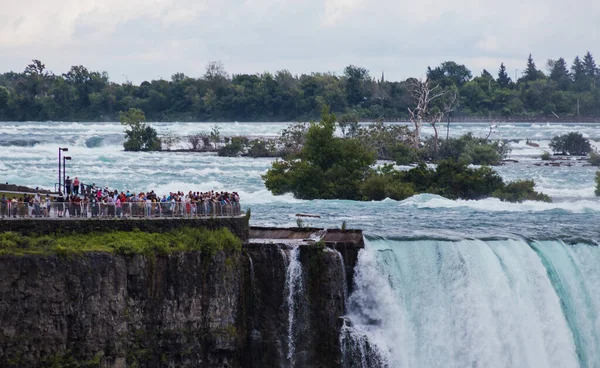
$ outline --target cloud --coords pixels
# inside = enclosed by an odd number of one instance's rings
[[[507,0],[502,2],[478,0],[422,0],[417,2],[404,0],[58,0],[20,0],[4,4],[0,13],[0,71],[22,70],[32,58],[39,58],[52,70],[65,73],[71,65],[82,64],[93,70],[106,70],[117,81],[128,79],[138,83],[146,79],[165,78],[178,71],[194,76],[202,75],[205,64],[212,60],[222,60],[230,73],[249,73],[287,69],[294,73],[334,71],[340,73],[347,64],[362,65],[378,76],[383,69],[388,79],[399,79],[423,74],[427,67],[449,60],[465,63],[477,74],[483,67],[494,73],[503,60],[509,69],[523,68],[528,54],[532,53],[538,65],[543,67],[546,59],[564,56],[568,60],[589,50],[600,58],[600,49],[593,50],[600,42],[600,1],[579,0],[575,3],[555,0]]]

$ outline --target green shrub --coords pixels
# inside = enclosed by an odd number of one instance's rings
[[[596,174],[596,185],[595,194],[596,196],[600,196],[600,172],[599,170]]]
[[[407,165],[419,162],[420,158],[418,150],[411,146],[401,143],[397,143],[393,148],[392,152],[393,159],[397,165]]]
[[[427,158],[433,161],[450,159],[468,164],[483,165],[498,165],[509,154],[511,149],[508,143],[501,141],[489,141],[483,138],[474,137],[470,132],[458,138],[451,138],[440,141],[436,158],[435,143],[433,139],[428,140],[425,145]]]
[[[386,198],[397,200],[403,200],[415,194],[411,184],[402,182],[396,179],[393,175],[387,174],[373,174],[361,183],[360,189],[363,200],[382,200]]]
[[[425,192],[442,195],[447,198],[454,199],[460,198],[465,199],[480,199],[488,197],[496,190],[502,187],[503,183],[502,178],[492,169],[486,166],[479,168],[470,168],[465,162],[458,162],[451,160],[445,160],[439,163],[433,174],[431,187]]]
[[[535,184],[533,180],[521,180],[519,181],[511,182],[503,186],[502,188],[495,191],[491,196],[498,198],[502,201],[513,202],[522,202],[527,200],[536,201],[551,202],[551,198],[547,195],[534,190]]]
[[[223,146],[218,149],[218,155],[225,157],[235,157],[239,156],[243,153],[246,148],[249,140],[245,137],[232,137],[230,142]]]
[[[473,147],[470,152],[466,152],[461,156],[460,160],[469,163],[476,165],[497,165],[501,163],[502,158],[494,146],[490,144],[486,145],[477,145]]]
[[[161,151],[161,141],[157,134],[156,130],[150,126],[144,123],[146,119],[144,113],[141,109],[131,108],[125,112],[120,112],[120,121],[122,125],[128,127],[125,132],[125,138],[124,147],[125,151]]]
[[[257,157],[275,157],[277,154],[275,147],[274,141],[268,140],[256,139],[251,142],[248,151],[248,156],[256,158]]]
[[[355,200],[360,199],[360,184],[370,171],[370,166],[376,163],[376,157],[374,152],[366,147],[358,139],[342,139],[334,136],[335,126],[335,115],[329,113],[328,107],[323,108],[321,123],[312,123],[306,135],[306,141],[299,154],[287,156],[285,160],[276,160],[263,177],[266,188],[276,195],[292,192],[296,198],[305,199],[346,199]]]
[[[241,250],[241,241],[227,229],[209,230],[201,228],[183,228],[164,233],[149,233],[136,230],[129,232],[122,231],[101,233],[61,235],[48,235],[36,237],[31,237],[9,232],[0,234],[0,254],[56,254],[62,256],[87,252],[102,252],[126,255],[141,254],[169,254],[175,252],[193,251],[211,254],[221,250]]]
[[[541,156],[540,155],[541,160],[546,161],[551,160],[551,154],[549,152],[545,151],[546,152],[543,152]]]
[[[569,154],[570,155],[585,155],[592,151],[591,145],[588,138],[583,137],[582,133],[576,132],[572,132],[570,133],[554,137],[550,142],[549,146],[553,151],[555,153],[559,153],[563,155]]]

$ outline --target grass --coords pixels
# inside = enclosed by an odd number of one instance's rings
[[[64,235],[58,234],[38,236],[24,236],[18,233],[6,232],[0,234],[0,255],[24,255],[28,254],[49,255],[75,255],[90,252],[101,252],[124,255],[143,254],[168,254],[178,252],[199,252],[214,255],[217,251],[228,250],[241,250],[242,241],[225,228],[217,230],[210,230],[199,228],[183,228],[163,233],[150,233],[137,230],[129,232],[121,231],[85,234],[72,234]]]
[[[545,151],[541,154],[541,157],[540,155],[541,160],[546,161],[551,160],[551,154],[549,152]]]
[[[15,197],[20,201],[22,201],[24,196],[23,194],[6,193],[1,191],[0,192],[0,198],[1,198],[3,194],[4,196],[5,194],[6,198],[11,199],[14,197]],[[33,194],[35,194],[34,192]]]

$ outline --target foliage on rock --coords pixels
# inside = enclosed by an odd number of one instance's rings
[[[144,123],[146,119],[143,111],[136,108],[132,108],[124,112],[120,112],[120,121],[122,125],[126,126],[124,147],[125,151],[157,151],[161,150],[161,141],[158,137],[156,130],[150,126]]]
[[[585,155],[591,152],[592,148],[588,138],[583,137],[582,133],[576,132],[572,132],[570,133],[554,137],[553,137],[549,145],[553,152],[564,155]]]
[[[375,164],[375,154],[356,139],[343,139],[334,136],[336,120],[335,115],[329,113],[328,107],[323,107],[321,122],[311,124],[306,136],[306,141],[299,154],[290,156],[283,160],[278,160],[273,163],[271,168],[263,177],[266,187],[275,194],[293,193],[295,197],[305,199],[360,199],[359,183],[368,175],[371,165]]]
[[[498,198],[502,201],[511,202],[536,201],[551,202],[551,199],[548,195],[535,191],[535,182],[532,180],[521,180],[506,184],[501,188],[492,193],[492,196]]]

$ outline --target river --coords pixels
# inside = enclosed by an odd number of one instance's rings
[[[535,179],[538,191],[551,195],[553,203],[504,203],[494,199],[475,201],[451,200],[428,194],[418,195],[402,201],[361,202],[330,200],[296,200],[291,195],[273,196],[266,189],[261,178],[273,159],[225,158],[212,154],[155,152],[149,153],[131,153],[122,151],[123,127],[116,123],[4,122],[0,126],[0,181],[29,186],[52,188],[57,181],[58,147],[68,147],[67,175],[78,176],[81,181],[120,190],[144,191],[152,189],[159,193],[216,190],[238,191],[243,208],[252,208],[251,224],[257,226],[296,226],[296,213],[307,213],[322,216],[305,220],[306,225],[322,227],[340,227],[345,220],[348,227],[364,229],[367,247],[361,252],[355,278],[355,290],[348,300],[348,327],[343,339],[348,359],[346,366],[431,367],[600,367],[600,292],[600,251],[596,245],[599,240],[600,201],[594,195],[594,176],[597,169],[575,160],[570,167],[539,166],[540,156],[553,136],[573,131],[581,132],[598,148],[600,140],[600,124],[497,124],[490,137],[512,141],[511,158],[519,161],[496,168],[505,180]],[[221,135],[275,136],[287,123],[220,123]],[[211,131],[211,123],[152,123],[161,135],[168,131],[180,136]],[[457,136],[470,132],[478,136],[487,136],[489,124],[452,123],[449,135]],[[526,139],[540,145],[534,148],[526,144]]]

